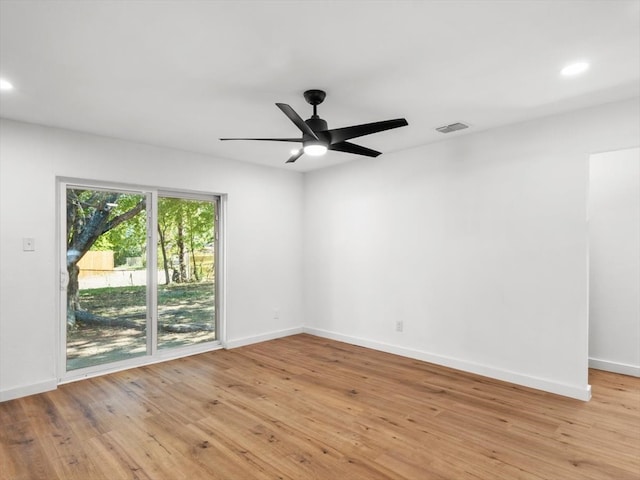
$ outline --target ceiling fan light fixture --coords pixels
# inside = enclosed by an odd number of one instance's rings
[[[306,120],[302,119],[290,105],[282,103],[275,104],[302,133],[302,138],[220,138],[221,141],[234,140],[275,141],[302,143],[302,149],[294,149],[290,151],[291,156],[285,163],[294,163],[304,154],[316,157],[324,155],[329,150],[371,157],[378,157],[381,152],[352,143],[346,140],[409,125],[405,118],[400,118],[357,125],[335,129],[328,129],[327,122],[318,116],[316,107],[324,101],[326,94],[323,90],[308,90],[304,92],[305,101],[313,106],[313,115]]]
[[[304,153],[310,156],[320,156],[324,155],[327,151],[327,146],[322,144],[308,144],[304,146]]]

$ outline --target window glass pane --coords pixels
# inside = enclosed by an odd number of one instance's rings
[[[168,348],[212,341],[216,339],[215,305],[215,262],[216,252],[215,231],[216,205],[214,201],[160,196],[158,200],[158,243],[157,248],[158,270],[158,348]]]
[[[70,370],[117,361],[147,354],[147,300],[146,246],[147,238],[146,198],[143,194],[104,190],[96,190],[68,187],[66,193],[66,262],[69,279],[67,290],[67,320],[66,367]]]

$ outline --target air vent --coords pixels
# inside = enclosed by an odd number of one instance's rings
[[[439,132],[444,133],[448,133],[468,128],[469,126],[465,124],[461,123],[457,122],[459,123],[455,123],[437,128],[435,129]]]

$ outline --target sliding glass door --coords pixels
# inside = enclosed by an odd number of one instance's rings
[[[216,251],[215,232],[216,204],[212,201],[161,195],[158,200],[157,247],[159,268],[161,281],[158,287],[158,348],[166,348],[195,344],[215,340],[215,261]]]
[[[180,349],[180,354],[199,348],[206,348],[218,343],[217,300],[217,238],[219,198],[213,195],[200,195],[152,190],[142,190],[61,182],[60,193],[63,198],[64,250],[61,262],[63,318],[62,324],[65,377],[72,377],[120,366],[141,364],[156,356],[171,357],[171,350]]]

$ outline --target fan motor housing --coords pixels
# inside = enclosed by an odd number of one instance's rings
[[[314,116],[304,121],[316,134],[319,132],[326,131],[328,128],[327,122],[319,117]]]

